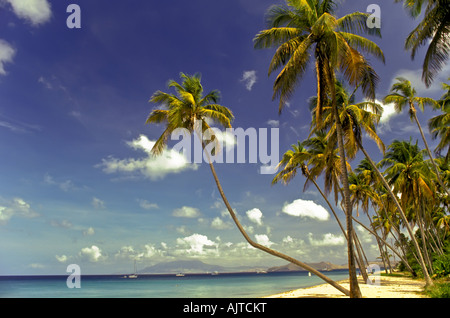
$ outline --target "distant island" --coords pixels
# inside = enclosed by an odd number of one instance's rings
[[[183,260],[179,261],[164,262],[151,266],[149,266],[137,271],[138,274],[171,274],[184,273],[188,274],[219,273],[253,272],[257,273],[274,272],[301,272],[306,270],[292,263],[281,266],[270,267],[260,266],[244,266],[226,267],[224,266],[207,264],[198,260]],[[310,266],[320,271],[327,271],[343,269],[347,269],[347,265],[338,265],[328,262],[321,262],[317,263],[306,263]]]

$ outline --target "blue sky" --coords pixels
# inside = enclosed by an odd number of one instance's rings
[[[307,137],[310,118],[305,101],[315,93],[315,78],[312,70],[304,78],[282,116],[278,115],[278,103],[271,100],[274,77],[267,77],[267,68],[274,51],[253,49],[252,38],[265,27],[264,13],[276,0],[188,1],[103,1],[0,0],[0,275],[25,274],[65,274],[67,265],[79,264],[84,274],[103,274],[132,271],[135,257],[140,268],[160,262],[181,259],[198,259],[211,264],[271,266],[286,263],[249,247],[226,214],[207,164],[174,166],[164,157],[158,161],[148,156],[148,146],[160,136],[163,127],[144,125],[145,121],[153,106],[147,102],[156,90],[165,90],[168,79],[179,80],[179,73],[201,73],[205,91],[221,90],[221,104],[229,107],[235,115],[234,127],[280,128],[280,153]],[[245,227],[254,239],[306,262],[331,261],[337,263],[346,263],[346,246],[335,220],[320,207],[326,204],[313,187],[302,193],[304,181],[300,176],[288,186],[271,186],[272,176],[259,174],[260,164],[218,164],[216,168],[225,191]],[[383,39],[374,39],[386,53],[386,65],[374,61],[373,65],[381,78],[378,93],[381,99],[388,91],[395,76],[408,76],[422,96],[441,97],[440,84],[449,75],[448,68],[439,75],[434,86],[426,90],[420,82],[422,51],[414,62],[403,48],[404,39],[417,23],[408,16],[399,4],[384,0],[381,5]],[[406,113],[384,118],[379,131],[386,145],[393,139],[419,138],[416,129]],[[68,29],[66,7],[73,2],[81,7],[81,29]],[[365,10],[374,0],[356,1],[346,0],[337,15]],[[373,259],[378,256],[374,241],[365,232],[360,232],[367,254]],[[377,161],[381,155],[372,142],[365,141]],[[431,113],[419,115],[424,127]]]

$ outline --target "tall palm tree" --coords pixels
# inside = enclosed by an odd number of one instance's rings
[[[277,49],[269,67],[269,75],[274,71],[282,67],[281,71],[275,81],[273,99],[279,97],[280,101],[279,108],[280,113],[286,101],[292,96],[298,81],[305,73],[310,60],[314,57],[317,80],[317,119],[320,124],[324,99],[328,93],[332,97],[335,120],[337,124],[337,132],[339,144],[340,165],[343,172],[341,176],[344,194],[344,202],[346,215],[347,231],[350,237],[353,231],[350,199],[345,151],[342,138],[342,130],[339,119],[335,98],[335,86],[336,70],[341,71],[345,78],[353,85],[361,84],[363,90],[370,98],[375,98],[375,88],[378,78],[375,72],[358,49],[368,52],[384,61],[384,56],[380,48],[376,44],[353,32],[364,32],[370,34],[379,34],[379,30],[375,28],[368,28],[366,22],[369,15],[357,12],[345,16],[339,19],[333,15],[337,6],[333,0],[306,0],[300,1],[286,0],[287,6],[276,5],[269,9],[268,14],[269,28],[256,35],[254,42],[256,48],[267,48],[276,47]],[[348,255],[351,297],[362,297],[357,281],[353,244],[352,240],[348,240]]]
[[[422,79],[428,88],[431,85],[436,74],[442,69],[449,57],[450,47],[450,0],[394,0],[397,2],[404,2],[404,6],[410,13],[415,18],[421,14],[424,4],[426,4],[425,12],[422,20],[419,24],[410,34],[406,39],[405,48],[412,51],[412,58],[414,59],[419,48],[428,44],[428,47],[424,61]]]
[[[163,109],[154,109],[150,114],[146,122],[148,124],[157,123],[164,123],[166,128],[153,147],[152,152],[155,156],[161,154],[165,147],[172,132],[179,128],[183,128],[187,130],[191,133],[195,133],[200,137],[210,127],[208,122],[212,121],[224,127],[231,128],[231,122],[234,118],[232,112],[226,107],[219,104],[219,91],[213,91],[205,95],[203,93],[203,88],[201,84],[201,78],[199,74],[191,76],[181,73],[182,84],[180,84],[173,80],[169,80],[168,87],[175,89],[176,94],[171,94],[160,91],[155,92],[151,98],[150,102],[161,105]],[[225,194],[219,180],[213,164],[209,159],[209,165],[219,192],[230,215],[238,229],[250,245],[269,254],[283,259],[293,263],[316,275],[346,295],[351,295],[349,291],[312,267],[289,256],[269,248],[258,243],[251,239],[238,219]],[[201,139],[203,148],[205,148],[202,137]],[[208,152],[205,153],[208,158]],[[216,136],[212,136],[212,140]]]
[[[416,96],[416,90],[412,86],[410,81],[399,76],[396,83],[392,84],[391,93],[386,96],[383,101],[386,104],[393,103],[397,113],[401,112],[406,107],[408,107],[411,120],[414,120],[417,125],[429,157],[436,174],[437,180],[441,186],[443,192],[444,190],[450,197],[450,193],[444,185],[440,176],[439,170],[434,160],[426,139],[416,113],[417,113],[416,104],[423,112],[425,106],[437,107],[437,103],[433,98],[421,97]]]
[[[434,193],[431,178],[432,180],[431,172],[423,159],[423,153],[416,144],[410,142],[394,140],[391,144],[387,153],[380,163],[380,167],[387,167],[386,176],[395,193],[401,193],[401,203],[404,211],[408,207],[411,213],[415,213],[417,218],[419,210],[420,199],[424,197],[433,197]],[[426,257],[426,249],[421,250],[416,240],[413,240],[419,260],[427,285],[433,285],[425,262]],[[417,222],[421,222],[421,219],[416,218]],[[406,221],[405,226],[409,226],[408,221]]]

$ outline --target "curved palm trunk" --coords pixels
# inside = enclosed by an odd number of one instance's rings
[[[349,291],[338,284],[312,267],[289,256],[279,252],[257,243],[252,240],[246,232],[243,227],[240,223],[237,217],[229,203],[225,195],[216,173],[214,166],[210,161],[209,165],[218,189],[220,194],[227,209],[234,222],[245,239],[250,245],[256,248],[274,256],[281,258],[301,267],[310,272],[314,274],[346,295],[350,297],[350,291]]]
[[[376,165],[368,154],[360,141],[356,140],[359,148],[360,148],[371,165],[384,186],[388,192],[390,196],[397,208],[408,232],[415,248],[417,252],[418,256],[419,263],[422,269],[426,283],[426,286],[432,286],[433,284],[425,263],[420,247],[416,239],[413,231],[408,221],[404,212],[395,195],[392,191],[389,185],[381,173],[376,166]]]
[[[439,170],[434,160],[426,139],[418,119],[416,115],[416,110],[413,105],[410,105],[410,108],[413,115],[413,117],[418,127],[426,149],[433,167],[435,171],[437,180],[441,187],[447,194],[450,198],[450,193],[448,189],[444,186],[442,179],[441,179]]]
[[[237,217],[235,213],[230,205],[221,185],[216,172],[213,164],[208,153],[205,152],[208,159],[208,163],[216,184],[217,188],[228,211],[230,215],[238,229],[244,237],[247,242],[252,246],[271,255],[278,257],[299,266],[317,276],[343,293],[349,297],[351,293],[340,285],[317,270],[312,267],[289,256],[282,253],[269,248],[258,243],[252,240],[243,227]],[[196,129],[197,134],[202,144],[203,150],[205,150],[205,145],[200,134]]]
[[[349,238],[353,238],[352,210],[348,177],[348,173],[346,163],[345,149],[344,147],[342,126],[340,120],[337,105],[335,86],[335,78],[334,71],[330,67],[329,74],[329,86],[331,91],[332,101],[332,105],[336,126],[340,159],[341,173],[341,182],[343,187],[345,212],[346,216],[347,234]],[[362,296],[359,286],[357,277],[355,259],[355,254],[353,240],[348,238],[347,242],[349,274],[350,280],[350,298],[361,298]]]

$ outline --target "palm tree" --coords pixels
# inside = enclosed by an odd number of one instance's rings
[[[442,190],[446,192],[450,196],[448,189],[444,185],[440,176],[440,173],[434,160],[421,126],[416,114],[417,110],[415,104],[423,111],[425,106],[428,105],[434,107],[438,105],[434,99],[425,97],[420,97],[416,96],[416,90],[412,86],[410,81],[399,76],[396,83],[394,83],[391,89],[391,93],[386,96],[383,101],[386,104],[393,103],[397,113],[401,112],[405,107],[409,107],[410,118],[416,122],[427,152],[436,174],[437,180],[441,186]]]
[[[199,136],[204,149],[205,147],[201,134],[205,132],[210,127],[208,123],[210,121],[217,123],[224,127],[231,127],[231,122],[234,117],[231,111],[226,107],[218,104],[219,100],[219,91],[213,91],[203,96],[203,88],[201,84],[201,78],[199,74],[191,76],[181,73],[182,84],[170,80],[167,87],[175,89],[176,94],[171,94],[160,91],[155,92],[151,98],[150,102],[163,106],[163,109],[154,109],[150,114],[146,122],[148,124],[157,123],[163,123],[166,125],[164,131],[155,144],[152,150],[153,155],[157,155],[161,154],[167,144],[169,136],[178,128],[183,128],[191,133],[195,133]],[[238,219],[225,194],[219,180],[213,164],[209,159],[209,165],[219,192],[228,211],[238,229],[250,245],[267,253],[293,263],[316,275],[346,295],[350,295],[349,291],[312,267],[289,256],[262,245],[252,240],[245,230]],[[208,156],[207,152],[204,153]]]
[[[438,145],[435,150],[435,153],[440,154],[447,146],[447,153],[445,157],[445,161],[449,163],[450,157],[450,85],[446,83],[442,84],[444,90],[447,92],[444,94],[439,102],[439,108],[442,112],[442,114],[437,116],[430,119],[428,125],[433,139],[440,137],[440,141]]]
[[[313,183],[321,195],[327,203],[344,235],[347,240],[347,234],[326,194],[322,190],[315,180],[316,176],[312,175],[308,167],[308,163],[315,162],[317,168],[317,161],[321,161],[326,157],[321,154],[316,153],[315,155],[309,151],[304,147],[303,143],[299,142],[295,145],[292,145],[292,150],[288,150],[284,155],[277,167],[279,168],[284,167],[274,178],[272,182],[273,185],[281,181],[285,184],[287,184],[296,176],[299,169],[304,177],[307,179],[304,186],[304,191],[307,187],[309,182]],[[313,156],[321,157],[318,160]]]
[[[404,211],[408,207],[411,213],[416,213],[416,218],[422,233],[422,239],[424,239],[421,221],[419,213],[421,201],[421,198],[430,197],[434,197],[431,172],[423,159],[423,153],[416,144],[414,145],[409,142],[395,140],[389,147],[389,150],[380,163],[380,167],[387,167],[386,176],[395,193],[401,193],[401,203]],[[425,278],[427,286],[433,285],[427,269],[423,255],[427,258],[427,253],[426,249],[421,250],[416,240],[412,239],[419,257],[419,261]],[[406,221],[405,226],[409,226],[408,221]]]
[[[376,74],[365,58],[357,49],[361,49],[376,56],[384,61],[384,56],[380,48],[374,43],[353,32],[364,32],[370,34],[379,34],[379,30],[375,28],[368,28],[366,22],[369,15],[357,12],[345,16],[339,19],[334,16],[336,5],[333,0],[311,0],[297,1],[287,0],[287,6],[280,6],[276,5],[269,9],[268,14],[269,29],[261,31],[254,39],[255,48],[267,48],[276,47],[277,49],[269,67],[269,75],[274,71],[282,67],[281,71],[275,81],[273,99],[279,97],[280,101],[279,108],[280,113],[286,101],[292,96],[298,81],[305,73],[312,56],[314,56],[317,79],[317,122],[321,122],[323,104],[327,94],[331,96],[336,123],[339,147],[340,163],[342,171],[341,180],[343,186],[347,231],[350,237],[353,231],[352,218],[345,151],[342,138],[342,128],[340,124],[335,97],[335,72],[339,69],[352,86],[360,84],[364,93],[374,99],[375,95],[375,87],[378,79]],[[353,244],[352,240],[348,240],[348,251],[351,297],[361,297],[356,275]]]
[[[413,60],[419,48],[428,44],[428,47],[424,61],[422,79],[428,88],[431,85],[436,74],[442,69],[449,57],[450,47],[450,0],[394,0],[397,2],[404,2],[404,6],[414,18],[420,15],[424,4],[427,3],[423,19],[415,29],[410,34],[406,40],[405,47],[407,50],[411,50]]]

